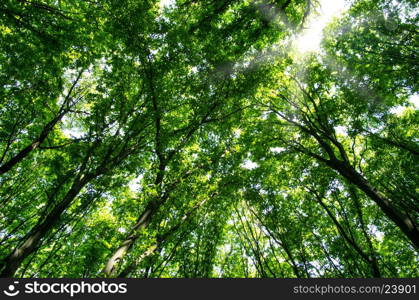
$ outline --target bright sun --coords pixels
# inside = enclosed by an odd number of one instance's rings
[[[299,53],[313,52],[317,52],[320,48],[320,44],[323,36],[323,30],[330,21],[341,14],[347,9],[347,5],[344,0],[319,0],[319,8],[317,9],[317,13],[313,13],[309,19],[305,28],[296,38],[293,44],[296,49]]]
[[[161,0],[160,3],[160,7],[168,7],[176,2],[174,1],[176,0]]]

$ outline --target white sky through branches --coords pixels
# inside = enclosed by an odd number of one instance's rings
[[[170,5],[175,3],[175,0],[160,0],[160,7],[166,7],[170,6]]]
[[[343,13],[348,6],[345,0],[319,0],[320,6],[316,8],[316,12],[312,13],[305,27],[302,32],[298,35],[293,44],[297,51],[301,53],[311,52],[315,52],[320,49],[320,45],[322,38],[322,31],[330,21],[331,22],[334,17],[338,17],[342,13]],[[168,7],[175,3],[175,0],[160,0],[160,7]]]
[[[323,37],[323,29],[332,21],[334,17],[337,17],[341,14],[347,9],[347,5],[345,5],[346,0],[319,0],[320,7],[316,8],[316,12],[313,12],[307,21],[305,27],[301,33],[299,34],[294,42],[294,46],[298,52],[302,53],[311,52],[315,52],[319,50],[321,41]]]

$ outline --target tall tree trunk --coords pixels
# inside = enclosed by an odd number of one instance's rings
[[[92,174],[89,174],[78,180],[73,183],[70,189],[59,204],[55,206],[53,210],[43,219],[40,220],[25,237],[23,242],[17,247],[1,262],[0,269],[0,277],[13,277],[15,273],[25,259],[35,251],[44,237],[55,225],[59,220],[62,214],[73,201],[83,187],[96,176]]]
[[[366,263],[370,266],[372,275],[377,278],[382,277],[377,263],[375,259],[364,252],[354,239],[349,236],[334,215],[323,201],[321,196],[315,193],[315,197],[317,201],[320,205],[326,212],[329,217],[335,225],[341,235],[348,244],[364,259]]]
[[[393,205],[390,200],[383,193],[379,191],[373,186],[359,173],[355,169],[350,163],[344,148],[340,142],[335,138],[331,132],[327,132],[320,135],[316,132],[316,128],[310,125],[304,126],[293,121],[285,117],[280,113],[276,113],[280,116],[292,124],[299,128],[304,132],[309,134],[316,139],[320,146],[328,154],[329,160],[306,149],[298,148],[294,148],[299,151],[312,157],[327,165],[338,172],[342,176],[348,180],[352,184],[356,186],[366,194],[371,199],[376,203],[387,217],[394,222],[412,243],[416,249],[419,249],[419,228],[407,214],[402,212]],[[333,149],[329,143],[330,140],[338,149],[342,159],[338,159]]]
[[[371,240],[371,238],[367,231],[363,218],[363,213],[361,208],[361,204],[357,195],[357,192],[354,186],[350,186],[350,193],[356,209],[358,217],[358,220],[360,224],[362,232],[367,243],[372,261],[378,270],[379,269],[378,258],[379,257],[375,250]]]
[[[268,234],[275,242],[277,244],[283,249],[288,257],[287,263],[292,267],[293,272],[297,279],[298,278],[302,278],[302,274],[300,274],[300,271],[291,250],[288,246],[288,245],[283,238],[281,234],[272,232],[270,228],[269,228],[258,214],[248,205],[249,210],[258,220],[268,233]]]
[[[104,267],[103,272],[106,276],[110,277],[116,274],[118,264],[135,243],[139,236],[140,231],[147,227],[150,222],[152,217],[154,213],[158,207],[157,203],[154,201],[150,201],[145,209],[138,219],[135,225],[131,231],[128,236],[121,244],[113,254]]]
[[[54,127],[61,119],[64,115],[62,112],[47,124],[45,126],[42,131],[40,135],[27,146],[20,151],[1,166],[0,167],[0,175],[1,175],[9,171],[17,164],[21,161],[40,145],[42,144]]]
[[[392,220],[409,239],[418,250],[419,248],[419,230],[416,224],[410,218],[399,211],[384,194],[377,190],[360,174],[348,163],[340,160],[331,159],[327,161],[328,165],[337,171],[351,183],[355,185],[376,203],[388,218]]]
[[[132,263],[126,267],[119,273],[118,277],[125,277],[131,272],[136,269],[134,268],[139,265],[142,260],[148,257],[155,252],[161,250],[164,243],[171,235],[178,231],[180,227],[184,224],[189,221],[194,212],[196,211],[206,203],[207,199],[204,200],[195,205],[194,207],[183,216],[179,222],[164,233],[157,236],[156,243],[151,246],[137,259]],[[214,197],[215,193],[214,192],[211,196],[212,199]]]

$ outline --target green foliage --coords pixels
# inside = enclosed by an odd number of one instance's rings
[[[359,0],[325,31],[322,54],[310,55],[297,60],[287,43],[303,26],[316,1],[235,1],[179,0],[164,8],[158,1],[119,0],[91,1],[15,1],[8,0],[0,3],[0,275],[13,277],[417,277],[419,237],[418,112],[413,102],[417,100],[417,1]]]

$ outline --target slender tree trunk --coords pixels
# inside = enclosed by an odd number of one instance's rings
[[[151,220],[152,216],[156,210],[157,206],[155,201],[150,201],[146,208],[138,219],[135,225],[126,239],[125,239],[107,262],[103,270],[104,274],[109,277],[113,276],[116,272],[118,263],[119,263],[134,244],[137,239],[138,239],[140,231],[147,227]]]
[[[412,243],[416,249],[419,249],[419,228],[409,216],[397,209],[385,195],[374,187],[359,173],[358,173],[350,163],[343,146],[331,135],[327,136],[328,140],[332,141],[334,145],[338,148],[342,160],[337,158],[334,151],[325,138],[316,133],[314,128],[305,127],[290,120],[285,118],[285,119],[298,127],[303,131],[309,134],[316,139],[320,146],[325,150],[329,157],[329,160],[309,151],[299,148],[298,150],[324,163],[335,170],[352,184],[356,186],[366,194],[371,199],[376,203],[387,217],[394,222]]]
[[[162,234],[157,236],[155,244],[151,246],[135,261],[119,273],[118,277],[126,277],[129,273],[133,271],[138,264],[144,259],[148,257],[155,252],[161,250],[164,243],[171,235],[178,231],[180,227],[184,224],[189,221],[194,212],[195,212],[206,203],[207,199],[206,199],[195,205],[192,209],[185,214],[178,223]],[[215,193],[210,197],[214,197]]]
[[[49,122],[44,126],[39,136],[35,139],[28,145],[20,151],[14,157],[10,158],[7,162],[0,166],[0,175],[1,175],[9,171],[17,164],[43,143],[55,126],[64,116],[68,112],[68,108],[64,108],[69,104],[70,97],[82,75],[83,71],[82,69],[73,83],[66,96],[57,115]]]
[[[13,157],[11,158],[1,166],[0,167],[0,175],[1,175],[9,171],[17,164],[21,161],[27,156],[35,149],[39,147],[39,145],[43,143],[46,138],[53,129],[56,124],[60,121],[64,114],[60,114],[50,122],[44,127],[41,133],[36,139],[32,141],[32,143],[24,148],[18,153]]]
[[[36,250],[44,236],[52,229],[59,220],[62,214],[73,201],[83,187],[91,180],[95,177],[92,173],[79,180],[75,181],[70,189],[59,204],[43,219],[38,222],[26,236],[21,244],[17,247],[1,262],[0,269],[0,277],[13,277],[15,273],[25,259]]]
[[[352,186],[350,189],[351,197],[354,202],[356,210],[358,215],[358,219],[365,239],[367,242],[372,262],[379,271],[378,256],[378,255],[374,249],[370,236],[367,231],[363,218],[363,213],[361,208],[361,204],[358,198],[356,189]]]
[[[327,206],[322,200],[320,196],[316,194],[315,196],[316,196],[317,201],[320,205],[326,212],[337,228],[341,235],[348,244],[361,256],[370,267],[371,269],[372,275],[377,278],[381,277],[381,274],[378,265],[377,265],[375,260],[362,250],[360,246],[356,243],[356,241],[349,236],[346,232],[342,226]]]
[[[145,259],[150,257],[152,254],[161,249],[159,243],[156,243],[149,247],[135,262],[129,265],[122,270],[117,277],[120,278],[124,278],[128,276],[131,272],[135,271],[135,270],[139,263]]]
[[[392,220],[409,239],[418,250],[419,248],[419,230],[416,224],[415,225],[409,217],[399,212],[398,210],[385,195],[378,191],[360,174],[348,163],[336,160],[330,160],[326,163],[337,171],[350,182],[355,185],[360,189],[377,204],[388,218]]]
[[[139,234],[143,229],[147,227],[150,222],[153,215],[157,209],[161,202],[154,200],[150,200],[142,214],[138,218],[136,223],[130,232],[128,236],[120,245],[107,262],[102,272],[109,277],[116,275],[118,264],[132,247],[139,236]],[[159,162],[158,170],[154,184],[156,187],[160,186],[163,180],[166,163],[166,159],[163,153],[163,146],[161,140],[161,118],[158,100],[155,92],[153,72],[148,59],[148,68],[146,72],[149,86],[154,114],[155,132],[155,149]]]
[[[396,140],[393,140],[389,138],[383,137],[368,131],[366,131],[369,135],[388,144],[393,146],[404,150],[409,152],[413,155],[419,156],[419,151],[414,143],[410,144],[405,142],[401,142]]]
[[[285,252],[288,257],[289,261],[288,263],[292,268],[293,272],[297,279],[298,278],[302,278],[302,276],[298,267],[298,265],[295,260],[291,250],[288,246],[286,242],[282,239],[281,235],[277,233],[274,234],[268,226],[267,226],[256,212],[248,206],[251,213],[256,217],[263,227],[267,230],[268,234]],[[279,236],[280,237],[275,236],[278,234]]]

